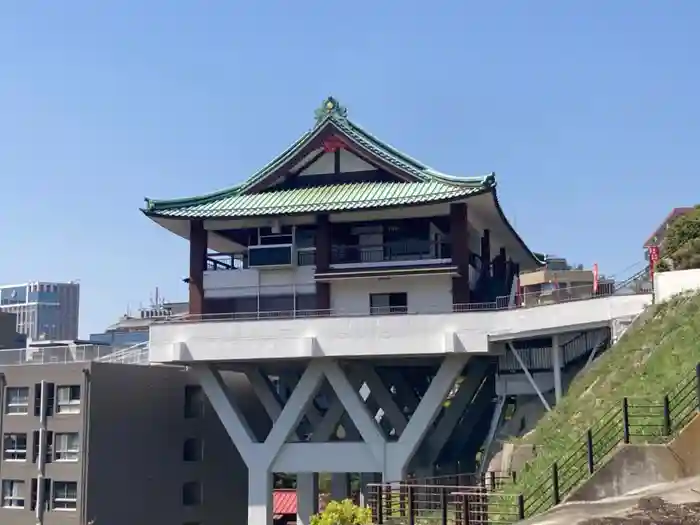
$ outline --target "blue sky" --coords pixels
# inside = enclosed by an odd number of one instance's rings
[[[503,208],[532,249],[565,255],[573,262],[599,263],[602,272],[614,273],[641,259],[640,245],[672,207],[700,202],[697,146],[700,139],[700,75],[698,69],[700,2],[675,0],[571,0],[406,2],[397,0],[338,2],[272,0],[265,2],[144,0],[101,1],[75,0],[68,2],[4,2],[0,7],[0,207],[2,246],[0,282],[80,279],[82,286],[81,334],[101,330],[130,306],[146,303],[156,285],[169,300],[186,298],[187,243],[156,226],[138,212],[145,196],[160,198],[188,196],[230,186],[254,172],[313,124],[313,112],[325,96],[334,95],[348,108],[352,118],[380,137],[442,171],[458,175],[477,175],[496,171]]]

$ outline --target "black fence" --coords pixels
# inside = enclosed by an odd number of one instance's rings
[[[459,525],[487,523],[509,523],[539,514],[558,504],[602,465],[607,456],[620,444],[643,443],[666,443],[692,420],[700,410],[700,363],[693,372],[668,394],[657,400],[624,398],[621,403],[613,407],[579,439],[566,456],[553,464],[549,470],[534,481],[524,493],[518,493],[510,477],[487,473],[485,478],[470,474],[453,485],[439,483],[419,484],[413,482],[370,485],[368,503],[372,510],[375,524],[380,525]]]

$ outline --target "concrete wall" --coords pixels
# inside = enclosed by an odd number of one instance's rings
[[[650,485],[672,481],[700,474],[700,417],[696,417],[669,445],[624,445],[612,456],[600,470],[567,497],[565,501],[593,501],[609,497],[618,496]]]
[[[437,313],[428,315],[350,316],[343,317],[244,321],[183,322],[155,324],[150,327],[150,359],[154,362],[177,362],[197,360],[246,360],[300,358],[323,356],[403,356],[441,354],[459,352],[488,352],[490,341],[499,341],[608,326],[612,319],[637,314],[652,300],[648,295],[616,296],[526,309],[456,313]]]
[[[180,523],[205,523],[215,525],[244,522],[247,514],[247,470],[216,414],[206,402],[203,418],[184,418],[185,386],[199,384],[186,371],[176,368],[93,363],[91,370],[91,384],[87,481],[87,518],[101,525]],[[183,484],[187,482],[199,482],[202,489],[203,501],[201,506],[185,507],[182,500]],[[202,461],[186,463],[183,458],[184,441],[189,438],[198,439],[203,448]]]
[[[426,313],[438,311],[448,311],[452,309],[452,277],[448,275],[425,276],[363,279],[344,280],[331,283],[331,309],[340,314],[362,314],[366,315],[370,313],[369,293],[407,293],[408,313]]]
[[[656,302],[662,302],[667,300],[676,294],[688,291],[695,291],[700,290],[700,269],[685,270],[657,273],[654,276],[654,294]]]
[[[677,480],[683,477],[683,465],[666,445],[625,445],[618,450],[603,467],[565,499],[568,501],[592,501],[624,494],[653,484]]]

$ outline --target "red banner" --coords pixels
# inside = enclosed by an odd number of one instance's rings
[[[599,272],[598,265],[596,262],[593,266],[593,294],[597,294],[598,290]]]
[[[648,246],[649,260],[649,265],[650,279],[653,285],[655,266],[658,261],[659,261],[660,257],[660,251],[658,246],[654,245]]]

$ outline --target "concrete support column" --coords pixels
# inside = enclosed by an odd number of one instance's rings
[[[561,375],[562,361],[562,352],[559,335],[557,334],[552,337],[552,361],[554,382],[555,396],[556,403],[559,403],[562,397],[562,379]]]
[[[466,203],[454,203],[450,205],[450,231],[452,263],[458,267],[459,276],[453,278],[453,304],[464,304],[469,303],[470,297],[469,274],[469,263],[470,255],[469,240],[468,217],[468,209]]]
[[[327,214],[317,215],[316,221],[317,225],[316,238],[316,249],[315,253],[316,261],[316,273],[323,273],[328,271],[331,263],[331,253],[332,239],[331,224]],[[330,288],[330,283],[322,282],[317,282],[316,286],[317,306],[318,310],[330,311],[331,307]]]
[[[255,465],[249,465],[248,486],[248,525],[271,525],[273,522],[273,499],[272,495],[273,485],[273,477],[269,470],[263,466],[257,469]]]
[[[333,473],[331,476],[331,500],[336,501],[341,501],[350,497],[350,476],[346,473]]]
[[[297,473],[297,486],[296,490],[297,496],[297,525],[310,525],[311,517],[318,512],[318,502],[319,498],[318,489],[318,474],[314,473]]]
[[[200,315],[205,313],[205,303],[204,296],[203,275],[206,268],[206,262],[208,238],[207,230],[205,230],[203,221],[200,220],[190,221],[190,244],[189,287],[189,314]]]

